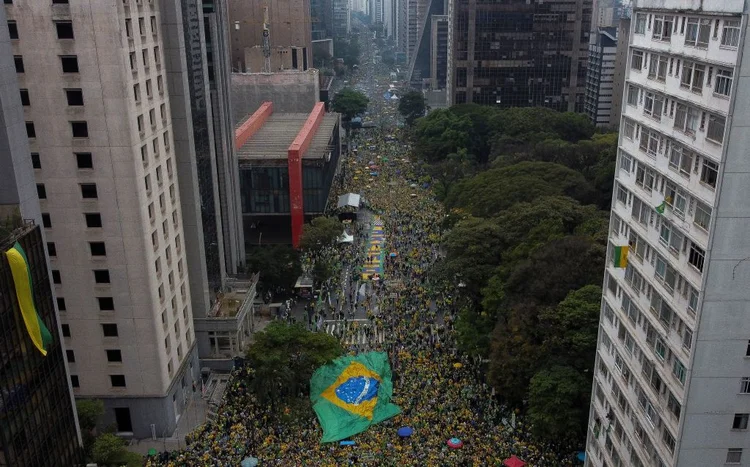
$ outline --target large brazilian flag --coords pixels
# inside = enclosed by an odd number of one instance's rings
[[[33,287],[28,260],[24,250],[17,241],[12,248],[5,252],[6,257],[10,267],[16,293],[16,297],[21,314],[28,334],[32,342],[42,355],[46,356],[47,352],[47,348],[53,339],[51,334],[39,315],[34,302],[33,293]]]
[[[338,441],[364,431],[370,426],[397,415],[400,411],[399,407],[391,403],[393,388],[391,378],[391,370],[386,354],[382,352],[369,352],[361,355],[340,357],[329,364],[317,369],[311,378],[311,400],[323,430],[322,443]]]

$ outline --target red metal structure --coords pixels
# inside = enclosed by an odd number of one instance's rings
[[[290,204],[292,231],[292,245],[298,249],[304,223],[303,189],[302,176],[302,166],[301,161],[325,115],[325,103],[319,102],[315,106],[307,119],[305,123],[288,149],[288,163],[289,185]]]
[[[273,102],[264,102],[253,115],[249,118],[240,126],[235,131],[235,148],[238,149],[242,147],[263,125],[273,112]]]

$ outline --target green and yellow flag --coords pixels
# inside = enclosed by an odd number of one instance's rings
[[[33,287],[28,260],[24,250],[17,241],[12,248],[5,252],[11,271],[16,292],[16,296],[19,308],[28,333],[35,347],[46,357],[47,352],[47,348],[53,339],[51,334],[40,317],[36,308],[33,297]]]
[[[400,412],[399,407],[391,403],[392,393],[391,369],[386,354],[382,352],[369,352],[361,355],[340,357],[329,364],[317,369],[311,378],[311,400],[323,430],[322,443],[342,440],[366,430],[371,426],[394,416]]]
[[[615,246],[613,249],[613,262],[615,268],[623,268],[627,267],[628,260],[629,246],[625,245],[626,246]]]

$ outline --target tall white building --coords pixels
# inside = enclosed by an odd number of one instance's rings
[[[587,466],[692,466],[750,465],[750,438],[747,427],[750,416],[750,237],[750,130],[750,61],[742,59],[747,46],[748,7],[743,0],[636,0],[633,8],[609,240],[610,256],[616,246],[630,246],[627,268],[616,268],[611,259],[606,268],[587,447]]]
[[[96,0],[29,0],[4,4],[6,11],[41,209],[72,382],[76,397],[102,398],[106,408],[106,424],[115,423],[118,430],[140,437],[171,435],[200,374],[195,341],[191,295],[209,295],[205,277],[188,279],[188,259],[195,244],[196,259],[200,259],[200,197],[194,175],[185,185],[182,173],[197,173],[195,153],[191,148],[192,128],[184,30],[191,18],[184,17],[180,0],[123,0],[104,2]],[[193,191],[191,203],[183,207],[180,198]],[[184,145],[175,134],[179,132],[188,138]],[[182,101],[173,116],[176,100]]]

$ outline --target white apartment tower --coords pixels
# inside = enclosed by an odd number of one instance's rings
[[[606,267],[587,447],[587,466],[666,466],[695,467],[750,464],[750,239],[750,57],[743,58],[748,48],[748,6],[744,0],[635,0],[633,7],[609,239],[610,256],[617,246],[630,246],[627,267],[616,267],[611,258]]]
[[[131,432],[138,438],[171,435],[199,373],[192,318],[190,285],[187,272],[185,234],[177,175],[186,163],[176,151],[173,126],[186,122],[184,114],[172,119],[168,83],[177,78],[167,71],[167,58],[174,63],[184,59],[186,49],[167,48],[165,36],[184,32],[177,0],[23,0],[5,4],[38,191],[72,382],[76,397],[93,397],[105,400],[107,424],[116,423],[118,431]]]

